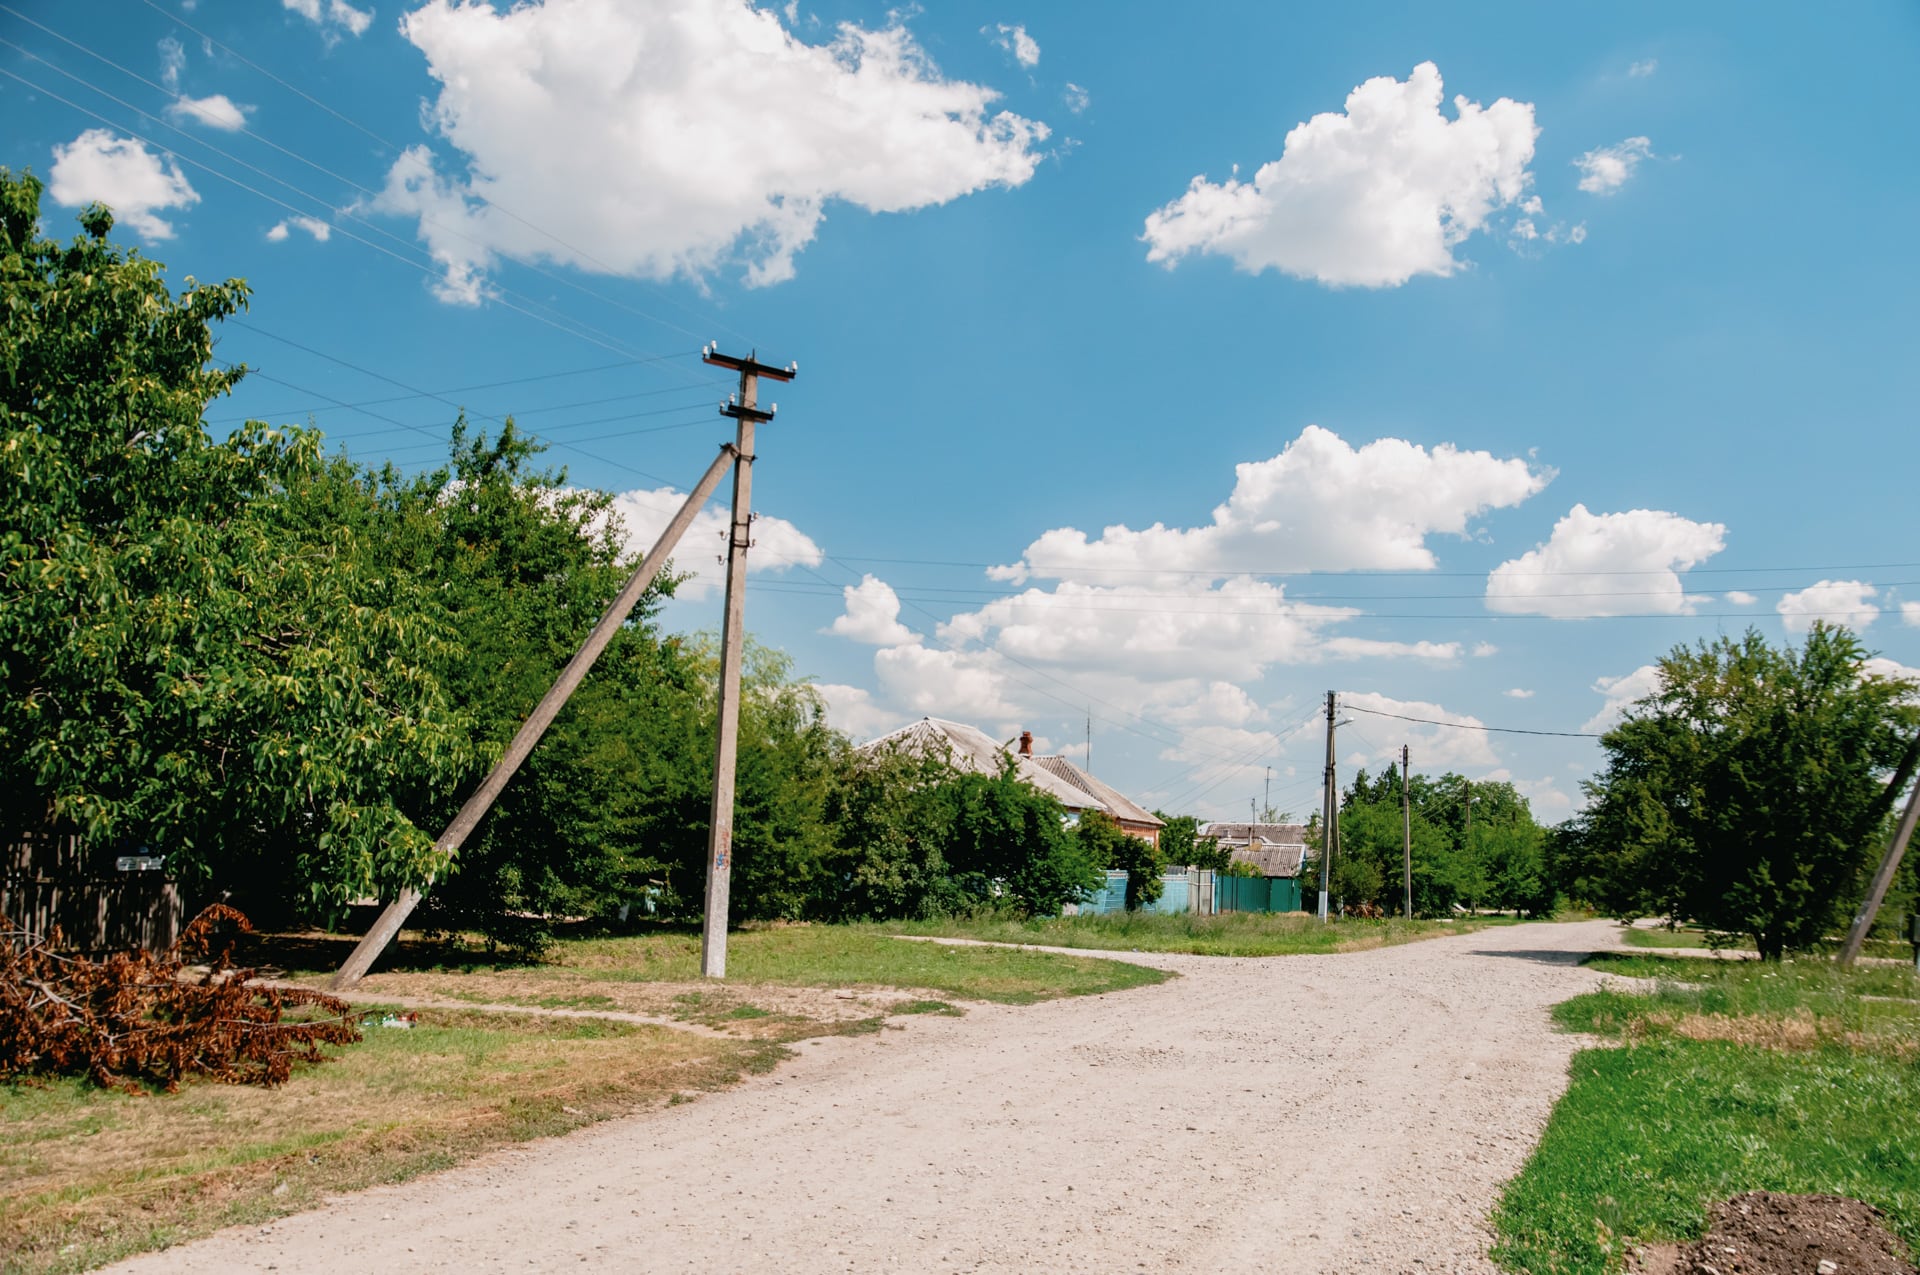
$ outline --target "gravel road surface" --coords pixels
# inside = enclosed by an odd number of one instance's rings
[[[1509,927],[1349,955],[1252,959],[1120,954],[1183,975],[1158,987],[1026,1007],[972,1006],[964,1018],[907,1018],[904,1030],[808,1043],[775,1073],[688,1104],[488,1156],[457,1170],[337,1199],[319,1210],[124,1262],[113,1271],[412,1271],[905,1272],[1488,1272],[1486,1213],[1536,1141],[1580,1040],[1551,1030],[1547,1008],[1602,981],[1575,964],[1582,953],[1618,947],[1616,926],[1589,922]]]

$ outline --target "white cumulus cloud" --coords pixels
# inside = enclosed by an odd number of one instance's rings
[[[1091,98],[1088,90],[1077,84],[1068,81],[1062,94],[1063,100],[1070,112],[1076,115],[1083,113],[1090,105]]]
[[[1902,602],[1900,612],[1903,623],[1910,627],[1920,627],[1920,602]]]
[[[702,508],[672,553],[672,568],[689,577],[679,586],[676,597],[695,601],[718,592],[724,585],[724,559],[731,512],[710,504]],[[650,490],[637,489],[615,495],[612,507],[625,532],[627,553],[636,561],[648,551],[686,499],[686,493],[668,487]],[[825,559],[820,546],[788,520],[756,513],[753,523],[753,543],[748,554],[748,573],[785,570],[796,565],[816,567]]]
[[[224,94],[214,94],[203,98],[179,97],[167,107],[165,113],[174,120],[191,120],[221,131],[236,132],[246,128],[247,113],[251,108],[238,105]]]
[[[982,33],[988,35],[996,46],[1012,55],[1022,67],[1029,68],[1036,67],[1040,60],[1040,47],[1022,25],[999,24],[989,28],[982,28]]]
[[[898,714],[879,706],[868,689],[844,684],[823,683],[814,685],[825,702],[829,724],[859,741],[874,738],[902,724]]]
[[[1368,80],[1349,93],[1343,113],[1322,113],[1288,132],[1280,158],[1262,165],[1250,181],[1194,179],[1185,193],[1147,217],[1144,234],[1149,260],[1171,264],[1192,253],[1224,254],[1251,274],[1271,268],[1330,286],[1396,287],[1417,275],[1449,276],[1463,266],[1453,250],[1500,210],[1520,204],[1527,192],[1537,130],[1532,105],[1503,98],[1486,107],[1456,96],[1453,119],[1444,114],[1441,72],[1431,62],[1419,64],[1404,83],[1385,76]]]
[[[54,148],[48,192],[56,202],[71,208],[97,202],[110,206],[118,223],[128,226],[147,241],[171,239],[174,229],[159,213],[191,207],[201,199],[172,159],[155,154],[134,138],[118,137],[106,129],[90,129],[80,134],[74,141]]]
[[[450,175],[427,146],[413,147],[393,164],[376,209],[419,218],[419,233],[447,274],[442,297],[470,303],[484,295],[484,275],[497,258],[549,260],[595,272],[638,277],[705,276],[731,262],[742,264],[750,286],[785,281],[836,199],[873,212],[899,212],[939,205],[984,188],[1021,186],[1035,174],[1047,125],[993,107],[993,89],[944,77],[902,24],[872,30],[844,22],[827,45],[808,44],[783,26],[778,14],[739,0],[665,0],[641,5],[611,0],[548,0],[506,8],[431,0],[403,19],[402,34],[424,53],[441,90],[431,106],[431,122],[465,169]]]
[[[1237,465],[1234,490],[1205,526],[1184,528],[1155,523],[1141,530],[1118,524],[1105,528],[1097,539],[1071,526],[1049,530],[1031,543],[1018,563],[995,568],[992,577],[1020,582],[1036,577],[1123,583],[1161,572],[1170,583],[1191,575],[1222,577],[1238,573],[1302,570],[1432,569],[1437,561],[1425,541],[1433,533],[1466,536],[1472,519],[1491,509],[1515,506],[1542,489],[1554,475],[1517,458],[1500,459],[1485,451],[1463,451],[1445,443],[1430,449],[1401,439],[1379,439],[1356,448],[1322,426],[1309,426],[1276,457]]]
[[[266,236],[269,241],[278,242],[286,240],[289,236],[290,229],[296,228],[306,233],[318,242],[327,242],[330,238],[332,228],[330,224],[315,218],[297,215],[278,223],[269,230]]]
[[[372,11],[358,9],[342,0],[281,0],[283,9],[293,12],[320,29],[330,43],[337,42],[342,32],[356,37],[364,33],[370,25],[373,17]]]
[[[1862,631],[1878,619],[1879,609],[1874,600],[1879,590],[1865,581],[1833,581],[1824,579],[1805,589],[1785,594],[1775,606],[1788,633],[1805,633],[1816,619]]]
[[[1598,678],[1591,688],[1605,699],[1601,709],[1580,728],[1584,732],[1605,732],[1620,722],[1628,708],[1639,700],[1660,690],[1661,676],[1658,666],[1649,664],[1622,675]]]
[[[1741,606],[1751,606],[1759,600],[1755,595],[1741,590],[1729,590],[1724,596],[1728,603]]]
[[[881,646],[897,646],[917,640],[917,636],[899,620],[900,603],[897,594],[887,583],[867,573],[859,585],[843,588],[844,612],[832,622],[828,632],[861,642]]]
[[[1536,693],[1532,689],[1512,688],[1501,692],[1504,696],[1517,699],[1528,699],[1533,697]]]
[[[1640,136],[1629,138],[1615,145],[1597,148],[1572,161],[1581,174],[1577,188],[1590,193],[1608,195],[1615,193],[1633,176],[1640,163],[1651,155],[1650,138]]]
[[[1574,617],[1648,613],[1689,614],[1694,607],[1678,575],[1724,548],[1726,528],[1721,524],[1696,522],[1669,512],[1641,510],[1595,515],[1578,503],[1556,525],[1548,542],[1495,568],[1488,577],[1486,607],[1500,613]]]

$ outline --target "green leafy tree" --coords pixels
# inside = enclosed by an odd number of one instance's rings
[[[324,463],[317,435],[250,424],[221,442],[208,436],[201,414],[244,373],[211,368],[212,325],[246,305],[245,284],[188,285],[174,296],[156,263],[111,242],[112,216],[97,205],[81,214],[82,236],[61,244],[39,233],[39,181],[0,170],[0,323],[0,744],[0,834],[68,830],[102,852],[135,843],[153,847],[188,884],[259,876],[296,882],[312,904],[326,907],[372,891],[428,881],[448,868],[416,817],[472,763],[465,724],[435,673],[458,636],[433,592],[406,575],[386,572],[357,529],[314,521],[304,503]]]
[[[1221,872],[1227,869],[1231,853],[1221,847],[1216,838],[1199,836],[1200,819],[1190,815],[1173,816],[1162,811],[1154,811],[1155,815],[1163,821],[1159,839],[1160,857],[1165,864]]]
[[[836,845],[825,866],[829,887],[821,892],[821,914],[830,920],[919,919],[945,914],[965,905],[950,879],[944,850],[952,838],[957,806],[954,782],[958,774],[945,758],[916,756],[895,751],[849,752],[826,808]]]
[[[1606,768],[1586,785],[1589,810],[1555,849],[1575,887],[1615,916],[1661,915],[1721,932],[1750,934],[1765,960],[1814,946],[1848,911],[1886,826],[1894,795],[1886,782],[1920,723],[1913,682],[1877,675],[1867,667],[1865,650],[1848,630],[1816,622],[1799,648],[1774,649],[1756,632],[1674,650],[1659,663],[1660,685],[1602,738]]]
[[[1101,864],[1088,856],[1082,842],[1065,825],[1065,811],[1058,800],[1018,778],[1011,757],[1000,772],[991,776],[963,772],[950,782],[956,811],[951,836],[944,852],[955,889],[977,907],[1007,906],[1035,916],[1057,915],[1066,903],[1076,901],[1100,885]]]
[[[1081,816],[1074,835],[1086,860],[1102,869],[1127,872],[1128,878],[1125,894],[1125,907],[1129,912],[1158,901],[1163,891],[1162,874],[1166,864],[1161,849],[1145,839],[1130,834],[1109,816],[1099,811],[1086,811]]]

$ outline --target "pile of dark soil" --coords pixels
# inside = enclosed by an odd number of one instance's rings
[[[1920,1275],[1920,1270],[1907,1260],[1905,1245],[1886,1228],[1881,1211],[1860,1201],[1829,1195],[1788,1195],[1762,1191],[1740,1195],[1710,1208],[1708,1233],[1694,1244],[1643,1253],[1635,1268],[1647,1275]]]

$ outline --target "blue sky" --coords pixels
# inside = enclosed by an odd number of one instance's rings
[[[1272,773],[1274,805],[1302,814],[1317,803],[1320,696],[1343,693],[1342,773],[1412,745],[1416,768],[1514,779],[1546,820],[1565,817],[1599,754],[1592,740],[1465,730],[1595,731],[1671,645],[1753,626],[1780,641],[1815,614],[1852,622],[1890,662],[1920,666],[1920,563],[1915,516],[1920,118],[1904,85],[1920,43],[1920,10],[1890,1],[1811,16],[1782,6],[1198,6],[1171,19],[1163,6],[808,5],[758,10],[724,0],[552,0],[519,9],[325,0],[119,0],[94,8],[15,0],[0,10],[1,163],[51,179],[50,222],[97,197],[176,279],[246,277],[255,305],[218,351],[259,370],[210,420],[315,421],[357,457],[423,467],[438,456],[456,405],[485,423],[515,413],[577,482],[614,491],[640,540],[728,434],[712,407],[727,387],[696,359],[707,339],[801,366],[760,440],[750,627],[823,685],[836,723],[863,737],[931,712],[1072,751],[1092,732],[1093,769],[1150,805],[1243,816]],[[716,620],[713,521],[681,553],[694,579],[667,622],[705,628]]]

